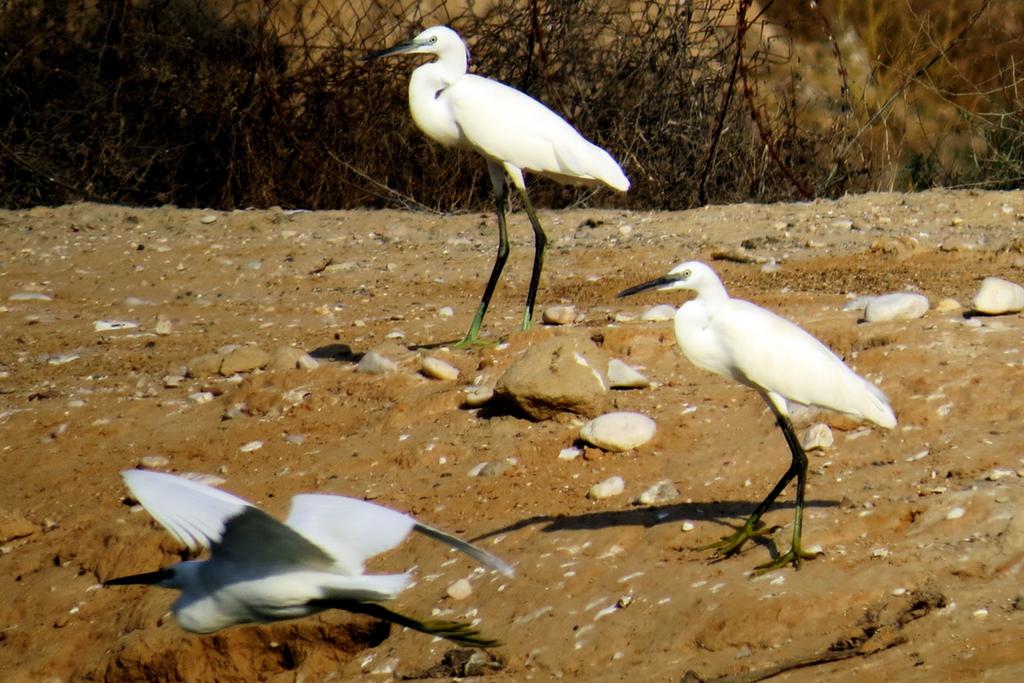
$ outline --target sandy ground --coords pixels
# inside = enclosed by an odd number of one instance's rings
[[[672,681],[781,672],[776,680],[1018,681],[1024,674],[1024,428],[1022,316],[976,317],[934,308],[945,297],[966,304],[987,274],[1024,282],[1024,197],[1018,193],[931,192],[913,195],[877,194],[800,204],[725,206],[675,213],[580,210],[541,213],[553,241],[539,303],[573,303],[582,315],[574,325],[517,331],[533,245],[524,215],[512,216],[513,253],[484,330],[492,343],[466,351],[445,348],[467,328],[491,264],[496,238],[491,215],[438,216],[396,212],[209,211],[81,205],[0,213],[0,459],[0,678],[9,681],[252,681],[380,680],[427,676],[451,644],[342,612],[268,626],[245,626],[202,637],[181,632],[169,614],[170,590],[97,586],[101,580],[179,561],[182,552],[144,511],[133,510],[117,472],[149,458],[162,470],[219,475],[228,489],[282,516],[293,493],[319,490],[372,499],[479,542],[518,566],[515,580],[477,571],[471,562],[425,539],[414,539],[372,564],[375,571],[416,569],[416,584],[390,606],[412,614],[477,620],[481,631],[504,641],[486,675],[493,681]],[[889,394],[900,420],[896,430],[865,429],[847,419],[820,414],[836,435],[832,448],[812,455],[804,536],[825,553],[802,567],[753,576],[750,570],[789,543],[792,491],[767,518],[782,530],[723,562],[696,548],[726,534],[762,498],[789,463],[785,445],[757,394],[692,367],[676,350],[669,323],[615,322],[616,315],[685,299],[656,292],[618,301],[615,292],[663,273],[679,261],[719,255],[754,259],[712,261],[733,293],[778,311],[819,336]],[[460,408],[466,384],[491,384],[530,345],[556,334],[598,339],[604,353],[642,367],[656,386],[609,393],[605,407],[645,412],[659,422],[656,439],[632,452],[612,455],[591,448],[570,462],[557,455],[576,440],[582,419],[569,417],[535,423],[508,413]],[[318,369],[247,373],[233,378],[175,379],[190,360],[230,343],[296,347],[320,358]],[[934,310],[916,321],[867,324],[840,308],[853,295],[907,290],[927,294]],[[383,377],[354,372],[360,354],[379,347],[400,364]],[[676,484],[679,498],[650,508],[630,503],[643,489],[664,478]],[[443,358],[462,371],[458,381],[429,380],[417,373],[424,354]],[[596,502],[585,497],[590,486],[614,474],[626,479],[625,494]],[[495,477],[470,477],[473,466],[507,457],[518,463]],[[445,589],[466,576],[474,591],[454,601]],[[95,322],[138,322],[137,328],[96,332]],[[433,669],[449,679],[464,668]]]

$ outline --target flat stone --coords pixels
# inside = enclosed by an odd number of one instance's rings
[[[545,308],[542,314],[542,320],[545,324],[558,325],[567,325],[574,322],[577,314],[575,306],[571,305],[556,305]]]
[[[997,315],[1016,312],[1024,310],[1024,287],[1004,279],[995,277],[985,277],[978,291],[972,298],[970,303],[972,311],[993,315]]]
[[[221,355],[216,353],[208,353],[194,358],[188,362],[186,375],[190,378],[204,378],[217,375],[220,369],[222,361]]]
[[[622,477],[614,476],[605,480],[590,487],[586,497],[596,500],[613,497],[622,494],[626,485]]]
[[[929,308],[928,298],[920,294],[910,293],[894,293],[876,297],[867,304],[864,311],[864,319],[870,322],[877,322],[901,320],[910,320],[923,317]]]
[[[438,357],[428,356],[422,359],[420,372],[425,376],[434,379],[453,381],[459,378],[460,371],[455,367]]]
[[[580,430],[580,436],[584,441],[607,451],[624,451],[639,447],[654,437],[657,428],[654,420],[642,414],[633,412],[612,412],[600,416],[586,423]]]
[[[225,355],[218,372],[224,376],[229,376],[237,373],[248,372],[265,367],[270,362],[270,355],[258,347],[246,345],[235,349]]]

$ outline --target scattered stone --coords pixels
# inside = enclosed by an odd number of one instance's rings
[[[945,520],[953,520],[958,519],[963,517],[965,513],[965,509],[962,507],[955,507],[948,512],[945,516]]]
[[[952,298],[947,297],[938,302],[935,307],[935,311],[939,313],[949,313],[959,311],[962,307],[959,302]]]
[[[864,317],[868,322],[876,322],[900,320],[910,320],[922,317],[929,309],[928,298],[920,294],[910,293],[894,293],[876,297],[865,306]]]
[[[130,307],[134,307],[150,305],[154,305],[154,301],[143,299],[139,297],[129,296],[124,299],[124,305]]]
[[[497,461],[480,463],[472,468],[468,474],[471,477],[491,477],[500,475],[514,467],[518,464],[518,459],[510,457]]]
[[[984,619],[989,616],[989,612],[987,608],[981,608],[976,610],[972,613],[972,617],[976,619]]]
[[[356,367],[356,371],[369,374],[382,374],[397,370],[397,364],[385,356],[375,351],[368,351],[361,359]]]
[[[689,521],[684,521],[681,527],[683,532],[689,532],[694,530],[695,526],[693,522]]]
[[[608,362],[607,375],[609,386],[612,388],[644,388],[650,385],[650,380],[642,373],[635,368],[618,359],[613,359]]]
[[[1024,310],[1024,287],[1004,279],[993,277],[985,277],[977,293],[972,297],[970,304],[973,311],[986,314],[997,315],[1016,312]]]
[[[832,432],[828,425],[823,423],[816,423],[808,428],[801,439],[802,445],[805,451],[816,450],[824,450],[830,448],[834,442],[834,437]]]
[[[567,325],[574,322],[577,314],[575,306],[571,305],[557,305],[547,307],[542,314],[542,319],[545,324],[558,325]]]
[[[187,366],[186,376],[190,378],[204,378],[217,375],[220,369],[222,359],[220,355],[216,353],[207,353],[190,360]]]
[[[645,490],[634,500],[634,504],[641,505],[654,505],[668,503],[679,497],[679,491],[670,480],[661,480],[652,485]]]
[[[1016,477],[1017,473],[1013,470],[996,468],[986,475],[986,480],[997,481],[1006,477]]]
[[[314,369],[319,367],[319,362],[303,350],[295,347],[280,347],[270,354],[266,369],[273,371],[281,371],[299,368],[308,369]]]
[[[594,500],[598,500],[613,497],[622,494],[626,484],[621,476],[613,476],[599,483],[592,485],[587,494],[587,497]]]
[[[140,460],[140,464],[147,469],[154,469],[167,467],[171,461],[168,457],[160,455],[145,455]]]
[[[196,392],[189,395],[189,400],[196,404],[201,404],[212,401],[215,397],[213,393],[208,391],[203,391],[199,392]]]
[[[676,310],[673,306],[666,304],[661,304],[648,309],[641,315],[641,320],[647,322],[663,322],[673,320],[675,315]]]
[[[453,307],[445,306],[438,309],[437,312],[438,317],[445,319],[453,317],[454,313]]]
[[[157,316],[157,320],[153,331],[158,335],[165,336],[172,334],[173,329],[171,321],[164,315],[161,314]]]
[[[218,372],[223,376],[229,376],[239,373],[248,372],[266,367],[270,360],[270,354],[255,346],[247,345],[233,349],[224,356]]]
[[[51,296],[40,292],[17,292],[12,294],[8,298],[9,301],[51,301],[53,300]]]
[[[133,329],[139,327],[138,323],[131,321],[109,320],[99,320],[94,322],[94,331],[99,332],[123,330],[124,329]]]
[[[435,357],[429,356],[423,358],[420,371],[424,376],[435,379],[453,381],[459,377],[460,371],[455,367],[445,361]]]
[[[611,412],[603,415],[588,422],[581,428],[580,435],[584,441],[607,451],[624,451],[639,447],[650,440],[655,435],[657,422],[643,414],[631,412]]]
[[[239,450],[242,452],[253,452],[262,448],[263,442],[259,440],[255,440],[245,444],[241,446]]]
[[[568,461],[574,460],[582,454],[582,450],[576,447],[568,447],[561,450],[558,455],[558,459]]]
[[[469,386],[464,389],[463,407],[470,408],[480,407],[490,401],[494,394],[493,388],[482,386]]]
[[[61,365],[69,363],[79,359],[81,355],[71,352],[58,354],[48,357],[46,362],[50,365]]]
[[[528,348],[524,354],[510,366],[498,381],[495,390],[495,395],[511,403],[531,419],[543,421],[563,412],[588,415],[597,413],[603,404],[607,388],[605,379],[597,369],[602,353],[590,339],[573,336],[562,336],[546,340]]]
[[[300,445],[304,444],[307,438],[305,434],[285,434],[282,439],[287,443],[291,445]]]
[[[472,587],[470,583],[467,579],[463,578],[456,581],[447,587],[446,592],[449,597],[456,601],[468,598],[472,593]]]
[[[214,214],[206,214],[199,219],[202,224],[211,224],[217,221],[217,216]]]

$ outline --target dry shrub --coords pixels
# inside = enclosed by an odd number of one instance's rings
[[[852,109],[841,45],[821,11],[783,14],[771,0],[547,0],[475,0],[423,2],[416,0],[5,0],[0,7],[0,205],[11,207],[89,199],[134,204],[233,207],[280,205],[315,209],[390,205],[447,210],[477,208],[490,200],[485,165],[473,153],[442,149],[415,130],[407,110],[406,85],[417,58],[398,58],[365,64],[358,57],[438,23],[450,24],[467,38],[475,71],[504,81],[547,103],[620,160],[634,184],[629,194],[601,193],[598,201],[612,205],[649,208],[683,208],[703,203],[832,195],[872,187],[874,141]],[[588,201],[594,195],[540,180],[532,186],[538,202],[558,207]],[[1009,157],[1020,160],[1020,119],[984,120]],[[824,77],[809,82],[793,35],[814,48],[814,68]]]

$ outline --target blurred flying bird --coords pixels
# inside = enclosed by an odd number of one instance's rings
[[[391,611],[377,603],[396,597],[410,582],[410,574],[364,575],[364,560],[397,546],[413,530],[466,553],[488,567],[512,576],[512,567],[491,554],[406,515],[378,505],[337,495],[305,494],[294,496],[288,518],[282,523],[242,499],[181,476],[132,469],[121,473],[132,494],[173,537],[194,551],[210,548],[210,559],[185,561],[160,570],[108,580],[105,585],[150,584],[182,591],[171,609],[181,628],[192,632],[210,633],[235,624],[268,622],[305,616],[333,608],[364,614],[469,646],[490,647],[499,643],[483,636],[467,623],[437,620],[420,620]]]
[[[791,549],[771,562],[757,567],[757,571],[766,571],[811,558],[815,555],[802,549],[801,538],[805,485],[808,461],[790,420],[788,402],[833,410],[857,419],[867,420],[885,428],[893,428],[897,421],[887,398],[881,390],[855,373],[826,346],[795,324],[755,304],[730,297],[717,275],[708,265],[698,262],[685,262],[675,267],[666,276],[623,290],[618,297],[629,296],[649,289],[666,290],[686,289],[696,292],[696,298],[684,304],[675,314],[674,327],[677,343],[686,357],[697,366],[755,389],[771,408],[791,450],[792,460],[788,470],[737,532],[705,548],[716,548],[723,556],[738,552],[745,540],[761,533],[761,517],[793,478],[797,479],[796,508]]]
[[[506,174],[520,195],[534,232],[535,252],[522,329],[530,327],[547,243],[547,238],[526,191],[524,172],[541,175],[563,184],[586,185],[605,185],[624,192],[631,186],[619,165],[607,152],[588,141],[559,115],[528,95],[491,79],[467,73],[468,51],[460,36],[447,26],[435,26],[400,44],[365,56],[365,61],[396,54],[433,54],[437,59],[416,68],[409,80],[409,103],[414,122],[429,137],[445,146],[473,149],[485,158],[494,193],[499,231],[499,243],[496,259],[476,314],[466,335],[456,346],[465,346],[476,342],[488,305],[509,253],[505,213],[507,187]]]

